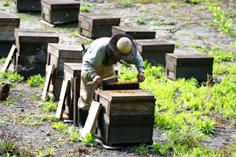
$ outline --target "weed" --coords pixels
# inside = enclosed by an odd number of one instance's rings
[[[92,146],[96,146],[97,144],[95,141],[96,138],[95,137],[93,132],[92,134],[86,133],[85,137],[82,137],[82,141],[84,145]]]
[[[140,9],[138,10],[139,12],[150,13],[151,11],[146,7],[142,5]]]
[[[52,147],[48,147],[46,151],[45,152],[46,157],[47,156],[51,156],[54,155],[54,148]]]
[[[39,115],[34,118],[36,118],[40,119],[42,121],[49,121],[54,122],[52,121],[57,121],[57,119],[55,115],[56,114],[47,114],[45,115]]]
[[[0,64],[4,64],[7,58],[3,57],[0,59]]]
[[[136,153],[145,153],[149,152],[148,147],[147,145],[146,147],[144,143],[143,143],[138,146],[135,145],[133,149],[130,150],[133,151]]]
[[[36,87],[42,85],[40,86],[44,85],[45,79],[45,77],[42,77],[39,73],[38,75],[30,76],[31,77],[27,79],[28,84],[26,85],[29,87]]]
[[[55,102],[54,104],[54,99],[52,98],[51,97],[49,101],[42,101],[38,103],[40,107],[42,107],[44,111],[51,112],[56,112],[58,104],[58,102]]]
[[[79,139],[80,135],[78,132],[73,132],[75,133],[70,134],[70,140],[73,142]]]
[[[216,122],[214,120],[207,117],[204,117],[204,121],[202,122],[199,118],[199,122],[198,126],[203,133],[208,135],[216,133],[214,131],[214,126]]]
[[[121,2],[120,3],[126,6],[132,6],[132,1],[130,0],[121,0]]]
[[[180,3],[179,2],[171,1],[169,4],[168,8],[175,8],[175,9],[179,7],[180,5]]]
[[[2,101],[1,103],[7,105],[12,105],[17,104],[17,101],[14,100],[9,98],[10,97],[6,98],[6,101]]]
[[[40,99],[41,101],[41,96],[37,95],[33,95],[35,96],[28,96],[28,98],[39,101]]]
[[[162,147],[162,145],[159,141],[158,143],[152,144],[154,148],[153,152],[154,151],[156,153],[162,153],[160,151]]]
[[[179,43],[175,43],[175,48],[178,48],[179,47]]]
[[[9,1],[5,1],[3,4],[3,6],[10,6],[10,2]]]
[[[9,74],[7,77],[10,83],[11,82],[20,82],[24,80],[24,77],[19,74],[10,72],[11,73],[7,73]]]
[[[80,12],[91,13],[92,11],[92,9],[87,5],[82,5],[84,6],[80,6]]]
[[[64,123],[60,121],[57,123],[55,123],[51,125],[52,127],[53,128],[57,130],[62,131],[68,128],[68,125],[64,124]]]

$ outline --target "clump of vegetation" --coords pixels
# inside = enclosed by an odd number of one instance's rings
[[[80,6],[80,12],[91,13],[92,11],[92,9],[87,5],[82,5],[84,6]]]
[[[8,105],[12,105],[17,104],[17,101],[14,100],[8,97],[7,99],[6,97],[6,101],[1,101],[1,104]]]
[[[6,57],[2,57],[0,60],[0,64],[4,64],[5,63],[7,58]]]
[[[131,148],[131,151],[134,151],[136,153],[145,153],[149,152],[149,151],[148,147],[149,148],[147,145],[146,147],[144,143],[143,143],[138,146],[135,145],[132,150]]]
[[[59,131],[64,131],[62,130],[68,129],[68,125],[65,124],[61,121],[57,122],[59,123],[55,123],[51,125],[52,127],[53,128]]]
[[[10,2],[8,0],[4,2],[3,5],[4,6],[10,6]]]
[[[86,133],[85,137],[82,137],[82,141],[84,145],[91,146],[96,146],[97,144],[97,142],[95,142],[96,139],[93,132],[92,134],[87,133]]]
[[[57,121],[57,119],[55,115],[56,114],[47,114],[45,115],[39,115],[34,118],[36,118],[40,119],[42,121],[49,121],[54,122],[52,121]]]
[[[56,112],[58,104],[58,102],[54,102],[54,98],[50,98],[50,100],[48,101],[43,101],[39,102],[39,106],[43,108],[44,111],[51,112]]]
[[[42,77],[39,73],[38,75],[30,76],[31,77],[27,79],[28,84],[27,85],[28,87],[32,87],[43,86],[45,81],[45,77]]]
[[[3,71],[5,72],[1,72],[0,75],[1,76],[4,78],[7,78],[9,82],[13,82],[12,83],[16,82],[20,82],[24,80],[24,77],[19,74],[13,72],[9,72]]]
[[[132,1],[130,0],[121,0],[121,2],[120,3],[126,6],[132,6]]]

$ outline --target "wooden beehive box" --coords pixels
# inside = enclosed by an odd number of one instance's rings
[[[15,0],[17,10],[20,11],[41,11],[41,0]]]
[[[143,27],[139,27],[123,26],[112,26],[112,35],[117,34],[115,33],[120,33],[127,34],[131,36],[135,39],[154,39],[156,35],[156,31],[154,31],[150,29]]]
[[[15,67],[14,71],[17,72],[23,76],[26,77],[39,74],[43,77],[45,75],[45,71],[47,58],[47,44],[50,43],[58,43],[59,39],[59,38],[55,31],[51,30],[45,30],[25,29],[15,29],[15,30],[14,34],[16,39],[16,43],[17,53],[15,57],[16,57]]]
[[[12,46],[15,42],[14,31],[15,28],[19,28],[20,22],[20,18],[13,14],[7,13],[0,13],[0,57],[5,56],[3,57],[7,57],[10,50]]]
[[[96,125],[94,132],[95,132],[95,135],[105,143],[109,145],[118,144],[144,143],[152,143],[154,117],[155,99],[153,95],[141,89],[121,90],[101,90],[99,89],[95,91],[99,96],[99,101],[102,105]]]
[[[71,82],[70,94],[68,94],[66,104],[65,111],[69,116],[70,120],[73,120],[75,125],[79,122],[77,122],[78,117],[77,112],[78,109],[77,104],[78,99],[80,95],[80,87],[81,79],[82,63],[64,63],[64,80],[70,80]],[[76,95],[74,95],[74,78],[77,78],[76,85]],[[73,100],[76,99],[75,101]]]
[[[73,0],[42,0],[41,3],[42,8],[41,15],[42,19],[52,24],[58,24],[72,22],[77,22],[78,20],[78,16],[80,8],[80,2]]]
[[[166,54],[166,67],[165,72],[166,70],[166,76],[168,79],[175,80],[179,78],[182,78],[189,79],[193,77],[197,79],[199,81],[207,81],[207,74],[211,75],[212,77],[212,70],[213,62],[214,58],[208,55],[200,53],[180,53],[178,54]]]
[[[55,66],[54,74],[53,75],[51,83],[50,81],[49,92],[51,92],[55,97],[59,97],[61,89],[61,87],[64,75],[64,63],[82,63],[82,51],[83,49],[81,45],[71,45],[61,44],[49,43],[48,46],[48,58],[47,65],[50,65],[54,64]]]
[[[147,60],[150,63],[155,64],[159,65],[157,64],[165,65],[165,60],[166,62],[165,56],[166,58],[166,53],[172,53],[174,52],[175,44],[164,40],[156,39],[145,39],[143,40],[136,40],[137,44],[137,48],[140,55],[142,56],[143,60]]]
[[[104,13],[80,13],[78,16],[79,21],[78,22],[78,30],[79,34],[80,34],[87,37],[95,39],[95,38],[106,37],[111,37],[112,35],[112,31],[111,33],[112,27],[113,26],[119,26],[120,22],[120,18],[116,16],[110,14]]]

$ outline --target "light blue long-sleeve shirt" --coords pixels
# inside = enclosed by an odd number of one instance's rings
[[[106,51],[109,46],[109,42],[111,38],[105,37],[101,38],[100,38],[92,42],[88,49],[87,49],[85,54],[83,58],[83,70],[92,78],[97,74],[96,70],[94,68],[102,64],[103,60],[104,60],[106,55]],[[135,64],[135,65],[138,70],[139,71],[144,72],[144,66],[142,57],[141,57],[138,52],[133,60],[128,62],[130,64]]]

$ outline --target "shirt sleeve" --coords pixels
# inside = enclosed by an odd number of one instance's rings
[[[135,64],[136,67],[138,71],[144,72],[145,67],[143,61],[143,60],[139,53],[137,52],[136,56],[135,56],[134,60],[133,60],[127,63],[134,64]]]
[[[97,74],[96,70],[94,68],[100,65],[105,58],[106,52],[106,51],[110,38],[101,38],[96,40],[90,45],[90,46],[87,50],[83,58],[83,69],[87,74],[89,76],[92,78]]]

